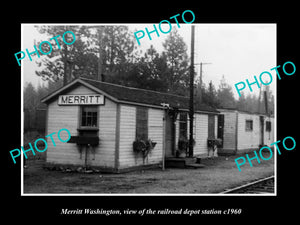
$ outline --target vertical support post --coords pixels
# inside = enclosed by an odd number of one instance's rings
[[[70,74],[67,74],[67,70],[68,68],[67,64],[68,58],[68,48],[66,44],[65,44],[63,48],[63,53],[64,57],[62,58],[64,65],[64,70],[63,85],[66,85],[71,78],[67,76]],[[69,27],[67,26],[65,26],[65,30],[68,31],[69,29]]]
[[[238,111],[236,111],[235,114],[236,114],[235,129],[235,155],[237,153],[238,149],[238,136],[239,138],[238,133],[238,122],[239,118]]]
[[[191,57],[190,76],[190,93],[189,110],[190,124],[189,131],[190,129],[189,136],[189,157],[193,157],[193,130],[194,112],[194,37],[195,29],[194,25],[192,25],[191,30]]]
[[[163,141],[162,146],[163,144],[162,149],[162,170],[165,170],[165,137],[166,121],[166,111],[164,108],[163,123]]]
[[[98,33],[99,45],[99,52],[98,67],[98,75],[97,80],[102,81],[102,35],[103,37],[102,32],[102,28],[101,25],[98,29]]]
[[[199,97],[201,97],[199,99],[201,104],[202,102],[202,62],[200,62],[200,93]]]
[[[89,145],[85,145],[85,170],[87,170],[87,157]]]
[[[63,85],[66,85],[67,84],[69,79],[68,80],[67,67],[67,57],[68,49],[67,51],[67,46],[66,44],[63,48],[64,55],[63,59],[64,67],[64,74],[63,81]]]

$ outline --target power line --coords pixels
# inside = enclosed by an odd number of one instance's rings
[[[201,62],[194,65],[200,65],[200,86],[199,84],[200,88],[200,94],[199,96],[200,100],[200,104],[202,101],[202,65],[206,65],[211,64],[213,63],[205,63]]]

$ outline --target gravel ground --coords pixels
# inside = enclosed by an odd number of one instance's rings
[[[262,160],[259,165],[256,160],[252,160],[253,168],[248,163],[241,166],[242,171],[238,172],[234,159],[241,156],[240,155],[226,157],[222,156],[211,158],[202,159],[201,163],[205,165],[205,168],[191,169],[185,169],[167,168],[164,172],[159,168],[139,171],[135,171],[121,174],[106,174],[96,173],[88,174],[73,172],[50,171],[43,169],[44,160],[27,160],[27,169],[24,169],[24,194],[31,193],[45,194],[49,193],[70,194],[82,193],[99,194],[115,193],[120,194],[209,194],[218,193],[230,188],[261,178],[274,175],[274,162],[273,158],[266,161]],[[265,158],[269,158],[267,152]]]

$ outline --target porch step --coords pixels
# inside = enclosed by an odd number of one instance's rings
[[[204,164],[194,163],[190,164],[186,164],[185,167],[188,168],[195,168],[195,169],[199,168],[203,168],[206,166]]]
[[[194,158],[196,157],[190,158],[177,158],[174,157],[170,158],[166,158],[165,161],[165,166],[168,168],[203,168],[204,166],[205,165],[201,164],[201,158]]]

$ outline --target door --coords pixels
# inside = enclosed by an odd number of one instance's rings
[[[260,116],[260,140],[259,144],[260,148],[262,146],[264,146],[264,116]]]
[[[175,155],[175,125],[174,121],[171,117],[166,111],[165,113],[165,119],[166,117],[165,126],[165,156],[168,157],[174,157]]]
[[[217,138],[220,138],[222,141],[222,143],[220,147],[223,147],[223,143],[224,129],[224,115],[218,115],[218,127],[217,134]]]
[[[213,115],[208,115],[208,138],[210,139],[214,139],[215,137],[215,116]]]

